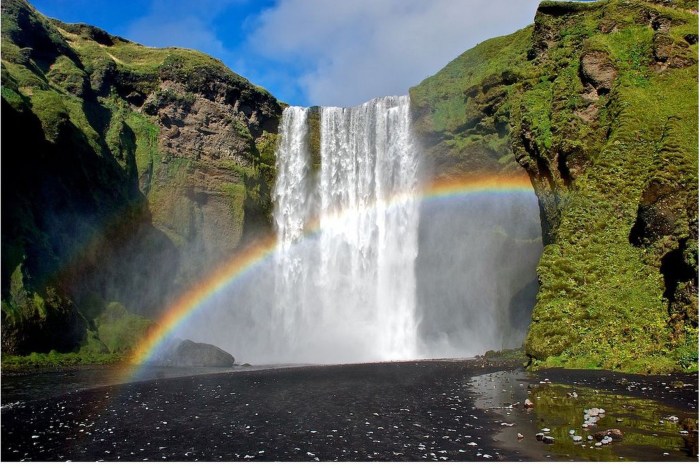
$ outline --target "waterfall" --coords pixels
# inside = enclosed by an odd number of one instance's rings
[[[274,255],[261,257],[255,266],[210,298],[188,325],[184,338],[211,343],[224,348],[243,362],[266,363],[337,363],[474,356],[488,350],[521,346],[537,293],[536,267],[542,248],[538,201],[532,189],[516,190],[513,185],[475,189],[468,183],[434,197],[421,183],[421,176],[434,178],[436,164],[458,164],[450,158],[470,158],[469,145],[444,148],[424,158],[411,135],[409,97],[385,97],[351,108],[325,107],[287,107],[282,114],[276,158],[276,179],[273,196],[277,246]]]
[[[340,362],[416,358],[417,354],[416,282],[414,265],[418,252],[419,204],[417,200],[419,162],[410,133],[409,98],[405,96],[379,98],[353,108],[330,107],[310,109],[291,107],[284,110],[277,156],[277,180],[274,195],[275,209],[274,216],[279,246],[275,264],[275,303],[269,318],[276,351],[290,360],[314,362]],[[320,139],[320,169],[314,167],[311,140]],[[309,124],[313,112],[318,120],[318,135],[314,135]]]

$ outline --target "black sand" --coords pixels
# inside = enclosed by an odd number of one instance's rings
[[[482,403],[490,397],[515,398],[517,391],[527,391],[526,383],[509,393],[502,383],[491,390],[479,387],[474,377],[504,369],[475,360],[461,361],[431,361],[290,368],[179,377],[103,387],[10,405],[3,399],[2,422],[2,460],[69,460],[180,461],[292,460],[296,461],[373,460],[397,461],[422,460],[586,460],[588,452],[564,453],[536,441],[530,432],[522,445],[513,445],[514,436],[504,440],[505,430],[524,432],[534,415],[520,408],[509,410],[507,415]],[[678,409],[679,415],[697,413],[697,375],[662,378],[634,378],[643,382],[638,388],[651,389],[643,397]],[[543,378],[579,387],[598,387],[622,394],[628,391],[620,380],[627,377],[615,374],[552,371],[526,377],[531,383]],[[663,459],[662,448],[639,452],[639,459]],[[698,459],[681,447],[672,454],[674,459],[693,461]],[[515,426],[504,428],[500,422],[511,417]],[[677,382],[671,393],[660,383]],[[684,440],[678,435],[679,448]]]

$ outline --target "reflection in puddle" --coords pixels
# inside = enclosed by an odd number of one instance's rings
[[[535,375],[518,370],[493,373],[472,378],[470,384],[477,394],[476,407],[495,413],[496,423],[502,428],[494,438],[504,449],[515,452],[524,460],[534,460],[641,461],[661,460],[692,461],[697,455],[697,414],[673,408],[653,400],[632,397],[578,385],[565,385],[537,379]],[[533,408],[525,409],[523,404],[527,398],[535,404]],[[549,437],[554,438],[553,443],[545,444],[542,440],[551,441]],[[620,430],[623,438],[619,441],[619,432],[612,429]]]

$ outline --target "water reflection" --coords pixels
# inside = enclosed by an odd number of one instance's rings
[[[671,407],[654,400],[634,397],[578,385],[566,385],[537,380],[534,375],[519,371],[509,371],[475,377],[469,381],[478,394],[477,407],[495,412],[501,419],[497,421],[503,427],[496,439],[503,447],[516,452],[524,459],[541,459],[601,461],[633,461],[670,460],[687,461],[697,456],[697,431],[697,414]],[[596,447],[595,434],[610,429],[619,429],[624,433],[623,440]],[[584,409],[604,408],[596,424],[584,427]],[[554,438],[555,443],[546,445],[536,439],[536,433],[544,433]],[[531,409],[523,408],[524,399],[529,399],[535,404]],[[574,436],[581,436],[581,442],[574,442]],[[518,433],[523,435],[523,439],[518,439]]]

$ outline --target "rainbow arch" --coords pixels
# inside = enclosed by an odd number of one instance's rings
[[[237,280],[273,255],[277,247],[275,236],[267,236],[253,243],[217,267],[207,276],[173,301],[163,312],[157,325],[137,346],[132,356],[132,362],[141,366],[149,361],[162,343],[187,319],[196,313],[211,297]],[[444,179],[436,181],[422,190],[418,199],[425,200],[438,200],[482,194],[533,194],[533,189],[530,179],[525,176],[474,176],[464,178]],[[403,203],[408,199],[413,198],[413,194],[397,194],[386,204],[390,207]],[[320,224],[316,220],[307,228],[306,237],[311,236],[318,232]]]

